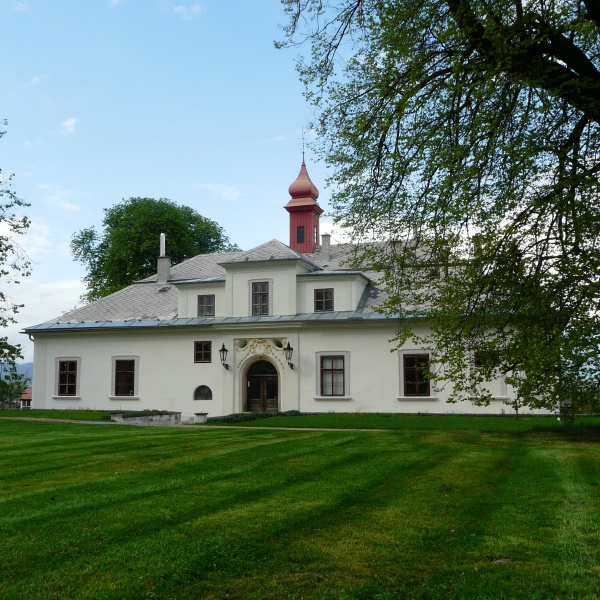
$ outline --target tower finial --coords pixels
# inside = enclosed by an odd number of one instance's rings
[[[304,131],[304,127],[302,127],[302,164],[305,164],[305,146]]]

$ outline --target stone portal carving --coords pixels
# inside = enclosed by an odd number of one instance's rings
[[[234,340],[235,349],[237,356],[236,364],[238,369],[243,362],[250,356],[263,357],[268,357],[275,361],[283,368],[285,367],[285,360],[283,350],[286,340],[282,338],[239,338]]]

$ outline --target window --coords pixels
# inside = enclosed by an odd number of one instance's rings
[[[269,315],[269,282],[252,282],[252,315],[254,316]]]
[[[114,396],[135,396],[135,371],[136,361],[133,359],[116,359],[114,362]]]
[[[77,360],[59,360],[58,369],[58,396],[77,396]]]
[[[427,377],[429,366],[429,354],[403,354],[403,369],[404,391],[404,396],[421,396],[430,397],[430,382]]]
[[[473,359],[474,361],[474,366],[479,368],[484,367],[493,368],[499,365],[499,353],[496,351],[487,351],[475,351]]]
[[[320,392],[321,396],[345,396],[345,356],[320,356],[320,367],[321,379]]]
[[[300,244],[304,243],[305,239],[305,227],[303,226],[297,226],[297,243]]]
[[[194,392],[194,400],[212,400],[212,391],[208,386],[204,385],[199,385]]]
[[[197,316],[215,316],[215,294],[209,295],[198,295],[198,303]]]
[[[194,344],[194,363],[211,363],[211,341],[195,341]]]
[[[314,294],[314,301],[315,299],[314,308],[315,312],[333,311],[334,307],[334,293],[333,288],[328,288],[326,289],[315,289]]]

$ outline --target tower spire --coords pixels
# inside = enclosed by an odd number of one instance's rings
[[[302,253],[313,253],[319,239],[319,217],[324,212],[317,202],[319,191],[310,178],[306,166],[304,156],[304,144],[303,147],[302,164],[297,179],[289,186],[289,193],[292,199],[284,206],[290,215],[290,248]]]

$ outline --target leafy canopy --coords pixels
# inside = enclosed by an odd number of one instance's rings
[[[9,344],[3,344],[0,350],[0,406],[4,408],[17,406],[17,402],[21,399],[23,392],[28,388],[28,381],[26,376],[18,371],[13,353],[16,347]],[[18,355],[20,358],[20,351]]]
[[[15,236],[22,235],[29,226],[29,219],[21,214],[21,210],[30,205],[20,199],[11,188],[12,175],[5,175],[0,168],[0,280],[4,283],[18,284],[20,278],[30,275],[30,261],[20,244],[16,241]],[[8,337],[0,337],[0,371],[14,369],[16,360],[22,358],[20,345],[13,345],[8,343]],[[6,327],[10,323],[15,323],[15,316],[23,305],[17,304],[8,296],[5,289],[0,288],[0,328]],[[0,139],[7,133],[0,129]],[[6,120],[2,124],[6,126]]]
[[[86,266],[87,273],[84,279],[88,292],[82,297],[89,302],[115,292],[129,285],[134,281],[153,275],[156,271],[156,260],[159,255],[160,234],[165,232],[167,253],[175,264],[198,254],[238,250],[237,246],[230,243],[222,228],[216,222],[204,217],[188,206],[179,206],[170,200],[134,197],[105,210],[102,233],[98,233],[94,227],[81,230],[72,236],[71,249],[74,257]]]
[[[370,260],[380,271],[390,293],[385,310],[403,317],[398,342],[408,339],[414,317],[428,317],[434,332],[421,340],[434,354],[442,380],[452,380],[453,399],[472,398],[484,404],[491,400],[484,381],[504,373],[524,405],[554,407],[560,399],[585,403],[598,398],[600,325],[598,314],[600,293],[600,2],[596,0],[496,0],[282,0],[289,17],[286,45],[309,44],[310,56],[298,65],[309,98],[317,106],[320,151],[333,170],[335,216],[361,245],[360,261]],[[473,353],[495,357],[473,369]]]

